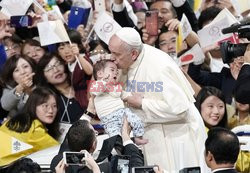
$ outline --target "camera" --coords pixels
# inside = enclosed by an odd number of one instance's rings
[[[233,44],[229,41],[225,41],[227,42],[222,42],[220,46],[221,53],[223,62],[225,63],[229,63],[233,62],[233,59],[240,56],[243,56],[246,50],[248,43],[234,44]]]
[[[220,50],[222,55],[222,59],[224,63],[229,63],[233,62],[233,59],[240,56],[243,56],[249,43],[232,44],[230,41],[225,41],[220,44]],[[236,32],[238,33],[238,37],[241,38],[248,38],[246,39],[250,40],[250,21],[248,21],[249,19],[246,21],[244,21],[239,24],[234,24],[231,26],[227,28],[222,29],[222,33],[224,34]]]

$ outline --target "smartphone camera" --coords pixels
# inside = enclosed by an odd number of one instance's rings
[[[85,153],[77,152],[65,152],[63,153],[65,162],[67,165],[84,165],[86,164],[84,160],[83,162],[82,160],[85,156]]]

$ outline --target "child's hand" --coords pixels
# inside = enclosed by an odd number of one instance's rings
[[[72,43],[71,48],[72,53],[73,55],[78,57],[80,53],[78,46],[76,43]]]

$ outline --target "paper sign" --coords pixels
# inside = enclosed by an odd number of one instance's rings
[[[250,1],[248,0],[238,0],[238,3],[240,7],[240,12],[242,13],[248,10],[250,10]]]
[[[221,30],[226,27],[229,26],[229,22],[227,17],[226,17],[216,22],[215,21],[212,25],[208,25],[201,30],[197,32],[198,34],[199,40],[202,48],[213,44],[218,42],[219,41],[232,36],[234,34],[222,34]]]
[[[192,32],[192,28],[185,14],[184,13],[181,20],[181,24],[180,22],[182,28],[182,32],[183,34],[182,33],[183,38],[181,39],[185,40],[188,35]]]
[[[105,12],[98,17],[98,18],[94,26],[94,29],[99,38],[107,44],[108,44],[110,39],[114,33],[121,29],[121,26],[109,15]]]
[[[2,7],[1,13],[2,11],[5,15],[9,16],[24,15],[25,15],[28,9],[32,3],[34,1],[30,0],[3,0],[0,2],[0,6]]]
[[[228,25],[224,26],[225,28],[230,26],[235,23],[239,22],[230,11],[226,8],[224,8],[214,19],[209,25],[208,23],[208,26],[220,21],[226,17],[228,21]]]
[[[70,40],[63,24],[61,20],[57,20],[55,21],[48,21],[42,22],[37,24],[39,35],[41,46],[49,45],[51,44],[63,42],[67,42]]]
[[[55,18],[62,20],[63,23],[66,23],[66,21],[65,21],[63,16],[58,6],[57,5],[53,5],[52,8],[52,10],[51,10],[46,13],[49,14],[53,16],[55,16]]]
[[[179,60],[179,65],[185,65],[193,62],[198,65],[199,64],[200,64],[204,62],[205,56],[200,46],[198,45],[200,44],[197,44],[195,45],[189,50],[182,55],[178,58]]]

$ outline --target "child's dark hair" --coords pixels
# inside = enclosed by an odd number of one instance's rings
[[[105,59],[103,60],[97,61],[95,65],[94,64],[93,72],[93,76],[96,81],[97,79],[97,72],[104,69],[105,68],[107,63],[109,62],[113,62],[113,61],[109,59]]]

